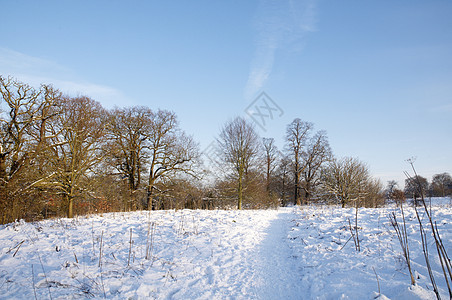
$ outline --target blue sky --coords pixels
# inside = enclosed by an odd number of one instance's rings
[[[404,182],[403,170],[410,170],[406,159],[414,156],[419,173],[430,180],[433,174],[452,171],[452,1],[169,1],[23,1],[3,0],[1,4],[0,75],[12,75],[31,84],[51,83],[70,95],[86,94],[99,101],[106,107],[140,105],[172,110],[179,116],[181,127],[196,138],[204,149],[214,140],[223,124],[235,116],[248,116],[246,110],[261,92],[265,92],[283,112],[267,119],[264,128],[256,127],[262,136],[275,138],[279,146],[283,145],[286,126],[296,117],[315,123],[316,130],[326,130],[335,156],[355,156],[368,164],[372,173],[384,182],[393,179]]]

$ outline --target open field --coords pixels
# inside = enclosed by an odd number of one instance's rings
[[[384,299],[435,299],[426,268],[419,232],[419,226],[412,207],[405,205],[405,212],[412,265],[416,279],[416,286],[410,286],[410,279],[394,229],[390,225],[389,214],[394,211],[400,216],[394,205],[376,209],[359,209],[358,230],[361,252],[356,251],[348,220],[354,223],[355,209],[324,206],[288,207],[275,210],[215,210],[211,211],[193,210],[113,213],[68,219],[47,220],[34,223],[18,222],[0,226],[0,299],[69,299],[92,298],[124,299]],[[452,211],[449,199],[436,199],[432,207],[432,212],[445,246],[450,255],[452,249]],[[446,299],[448,294],[429,229],[426,225],[430,258],[436,281],[442,296]]]

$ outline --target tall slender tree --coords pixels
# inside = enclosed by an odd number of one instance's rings
[[[309,135],[313,127],[312,123],[303,121],[297,117],[293,122],[288,125],[286,132],[286,143],[289,154],[292,158],[294,179],[294,205],[301,205],[301,185],[302,173],[305,169],[306,165],[303,164],[303,153],[307,143]]]
[[[241,117],[237,117],[226,124],[221,131],[219,137],[218,142],[223,160],[226,164],[230,166],[236,179],[237,191],[237,203],[238,209],[242,209],[245,176],[256,161],[259,155],[260,139],[253,125]]]
[[[283,206],[287,206],[287,199],[290,198],[290,193],[287,189],[292,181],[291,179],[293,174],[291,166],[292,166],[290,157],[286,155],[279,158],[278,167],[276,173],[276,177],[278,182],[277,189]]]
[[[262,141],[264,152],[264,157],[266,184],[266,190],[269,194],[270,190],[273,173],[276,167],[276,163],[278,156],[278,150],[275,144],[275,142],[274,138],[263,138]]]

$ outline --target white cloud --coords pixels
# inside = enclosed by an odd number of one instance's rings
[[[272,0],[262,0],[259,4],[259,6],[255,21],[255,25],[257,30],[256,45],[256,50],[251,65],[247,83],[245,89],[245,99],[249,100],[259,92],[264,86],[271,74],[275,60],[276,51],[281,49],[292,48],[303,37],[305,33],[315,31],[315,14],[316,0],[297,1],[289,0],[284,1]]]
[[[27,55],[10,49],[0,47],[0,74],[4,76],[12,76],[17,79],[34,86],[38,86],[41,84],[51,84],[66,94],[73,96],[84,95],[94,99],[100,102],[107,107],[111,107],[115,105],[123,105],[123,103],[130,102],[122,92],[115,88],[103,85],[96,84],[77,79],[73,71],[52,61]]]
[[[35,76],[56,73],[61,74],[65,73],[69,73],[69,70],[63,67],[52,61],[44,59],[31,56],[9,49],[0,47],[0,68],[2,73],[10,75],[19,74],[28,74],[28,76]]]
[[[248,101],[259,92],[262,88],[266,82],[271,73],[273,66],[275,53],[275,49],[267,47],[262,48],[264,49],[259,49],[256,54],[249,74],[248,80],[245,91],[245,97]]]

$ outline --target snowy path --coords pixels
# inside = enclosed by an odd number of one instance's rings
[[[288,244],[288,234],[294,219],[293,208],[282,208],[277,213],[276,217],[266,229],[266,235],[258,250],[259,254],[256,263],[256,269],[260,279],[257,283],[258,299],[299,299],[302,294],[300,282],[300,276],[301,268],[298,264],[296,258],[292,256],[292,250]]]
[[[257,211],[253,214],[239,213],[234,217],[233,222],[225,227],[218,223],[212,224],[216,237],[209,243],[205,243],[195,259],[189,263],[194,271],[189,273],[188,278],[183,280],[185,284],[181,285],[175,282],[168,287],[167,299],[268,299],[298,299],[300,287],[293,283],[297,275],[296,262],[291,258],[290,249],[287,243],[287,238],[294,215],[291,208],[277,210]],[[187,276],[183,270],[174,271],[173,277],[180,278]],[[174,264],[179,265],[188,264],[184,256]],[[200,243],[199,236],[196,243]]]

